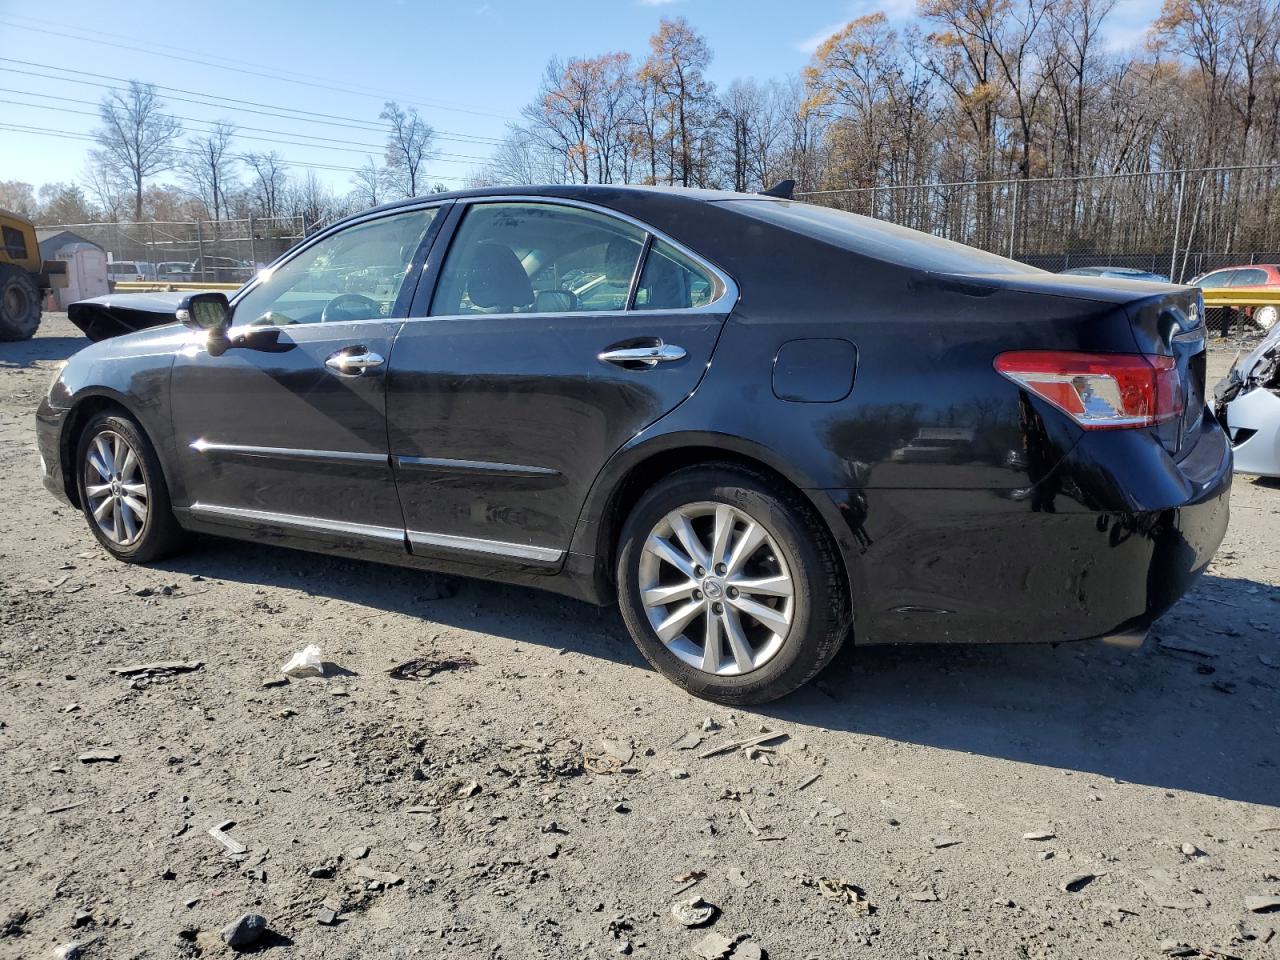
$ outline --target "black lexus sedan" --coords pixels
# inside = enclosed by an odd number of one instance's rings
[[[345,220],[296,247],[231,297],[106,298],[73,306],[72,319],[97,338],[63,368],[37,415],[46,485],[81,509],[101,546],[125,562],[151,562],[200,532],[542,587],[620,609],[630,633],[653,666],[693,694],[732,704],[779,698],[816,675],[850,636],[855,643],[1060,641],[1101,636],[1135,643],[1206,567],[1227,526],[1232,453],[1220,427],[1205,411],[1205,339],[1199,291],[1187,287],[1054,274],[873,219],[767,196],[610,185],[471,190],[390,204]]]

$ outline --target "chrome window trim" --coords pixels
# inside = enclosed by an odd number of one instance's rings
[[[519,476],[540,477],[560,476],[560,472],[551,468],[533,465],[527,465],[498,462],[434,457],[404,456],[395,456],[397,467],[419,468],[461,472],[481,472]]]
[[[726,314],[732,310],[741,295],[737,284],[728,274],[702,256],[663,232],[638,219],[605,206],[575,199],[521,195],[497,195],[493,196],[458,198],[456,204],[466,207],[481,204],[508,203],[524,203],[578,208],[627,223],[645,232],[646,236],[643,253],[647,256],[655,239],[666,243],[704,269],[721,288],[709,302],[700,306],[668,310],[639,310],[631,309],[594,311],[450,314],[411,316],[405,320],[444,320],[525,317],[562,317],[664,315]],[[637,263],[628,297],[628,304],[633,301],[644,261],[642,257]],[[445,269],[464,216],[450,239],[439,269]]]
[[[339,533],[377,540],[398,542],[403,545],[405,534],[403,529],[341,521],[324,518],[280,513],[269,511],[196,502],[190,505],[190,511],[198,515],[210,517],[262,523],[321,533]]]
[[[198,453],[228,454],[262,458],[373,462],[387,463],[388,458],[387,454],[341,451],[337,451],[231,444],[211,442],[201,438],[189,444],[189,448]]]
[[[409,530],[408,537],[411,544],[503,556],[549,563],[558,561],[563,555],[563,551],[555,548],[541,547],[531,545]]]

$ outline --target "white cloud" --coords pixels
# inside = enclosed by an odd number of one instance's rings
[[[810,56],[814,54],[817,48],[829,37],[844,26],[849,21],[840,21],[826,26],[809,37],[793,44],[795,49]]]
[[[793,44],[793,49],[811,56],[820,44],[847,24],[851,20],[877,12],[883,12],[891,22],[899,22],[911,19],[915,14],[918,0],[856,0],[848,5],[848,15],[842,20],[828,25],[808,37]]]
[[[682,0],[639,0],[641,6],[652,6],[652,7],[669,5],[678,2],[682,2]]]

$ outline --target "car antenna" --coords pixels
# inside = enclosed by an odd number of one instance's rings
[[[794,190],[796,183],[794,179],[785,179],[780,181],[768,189],[761,192],[761,195],[777,198],[789,200],[793,199]]]

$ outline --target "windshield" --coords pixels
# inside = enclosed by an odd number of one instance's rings
[[[800,202],[763,199],[734,199],[721,202],[738,212],[865,256],[931,272],[971,275],[1039,274],[1046,271],[971,247],[884,221]]]

